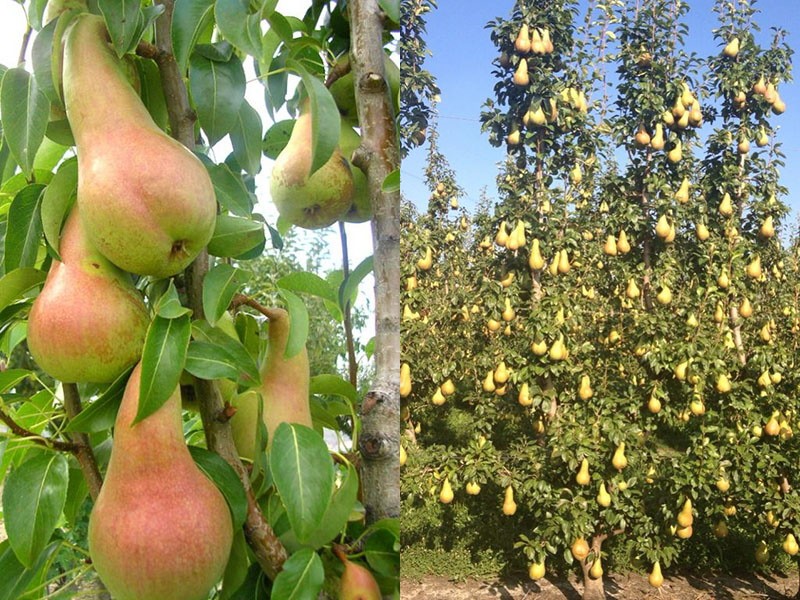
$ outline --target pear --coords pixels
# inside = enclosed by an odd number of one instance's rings
[[[607,491],[604,482],[601,482],[599,488],[596,498],[597,503],[602,507],[609,507],[611,503],[611,496]]]
[[[561,260],[561,250],[557,250],[549,266],[548,270],[550,274],[554,276],[560,272],[558,268]]]
[[[752,305],[747,297],[745,297],[740,304],[739,309],[739,315],[745,318],[749,318],[752,315],[753,311]]]
[[[581,183],[583,178],[583,174],[579,165],[576,163],[569,173],[569,179],[573,185],[577,185]]]
[[[761,540],[758,545],[755,552],[755,559],[758,564],[765,564],[769,559],[769,550],[765,542]]]
[[[740,48],[740,41],[738,37],[734,37],[727,43],[723,49],[723,55],[730,58],[734,58],[738,55]]]
[[[699,240],[703,241],[707,240],[710,235],[706,225],[699,221],[696,225],[696,235]]]
[[[494,392],[496,389],[495,385],[494,372],[491,370],[489,370],[484,380],[482,385],[482,389],[486,392]]]
[[[777,91],[775,93],[775,99],[772,105],[772,112],[777,115],[783,114],[786,109],[786,103],[782,99]]]
[[[718,286],[722,289],[727,289],[730,285],[730,277],[729,279],[727,268],[723,267],[717,279]]]
[[[686,322],[687,326],[692,327],[690,328],[695,328],[699,326],[699,323],[694,313],[690,313],[689,317],[688,317]]]
[[[663,127],[661,123],[657,123],[655,127],[655,132],[650,141],[650,145],[653,150],[662,150],[665,145],[665,141],[663,133]]]
[[[501,327],[501,323],[493,319],[489,319],[487,323],[487,326],[490,331],[494,332],[498,331]]]
[[[531,50],[531,43],[528,25],[523,23],[515,40],[514,46],[516,51],[521,54],[528,54]]]
[[[753,279],[759,279],[762,275],[762,271],[760,259],[760,255],[756,255],[748,265],[746,266],[745,271],[747,276]]]
[[[681,528],[685,528],[689,527],[693,524],[693,520],[692,503],[690,498],[687,498],[683,506],[676,519],[678,524]]]
[[[612,458],[612,466],[619,471],[623,470],[627,465],[628,461],[625,455],[625,443],[621,442],[616,449]]]
[[[549,358],[554,361],[559,361],[567,359],[567,351],[563,340],[563,336],[559,336],[559,338],[554,342],[549,351]]]
[[[720,323],[725,319],[725,313],[721,302],[718,302],[715,308],[714,316],[713,317],[715,322]]]
[[[547,118],[540,104],[531,114],[529,118],[531,124],[538,126],[544,126],[547,122]]]
[[[630,251],[631,247],[629,242],[625,231],[621,229],[616,243],[617,251],[622,254],[626,254]]]
[[[518,401],[521,406],[528,407],[532,405],[532,400],[530,396],[529,385],[528,383],[523,383],[520,389],[518,396]]]
[[[684,177],[681,185],[675,195],[675,199],[680,203],[684,203],[688,202],[689,198],[690,187],[690,183],[687,177]]]
[[[427,271],[431,268],[433,260],[432,255],[432,250],[430,246],[427,246],[425,252],[424,257],[417,261],[417,268],[423,271]]]
[[[678,380],[683,381],[686,379],[688,367],[689,366],[688,361],[683,361],[677,365],[674,370],[674,375]]]
[[[446,477],[442,485],[439,497],[440,501],[444,504],[448,504],[452,502],[454,498],[454,493],[451,486],[449,479]]]
[[[667,155],[668,161],[674,164],[679,162],[682,158],[682,143],[679,138],[674,140],[673,146],[671,150],[669,150]]]
[[[544,267],[545,263],[540,251],[540,244],[538,239],[533,239],[532,241],[531,250],[529,258],[529,267],[533,270],[540,270]]]
[[[662,407],[661,401],[653,395],[651,395],[648,401],[647,407],[649,411],[653,414],[659,413]]]
[[[533,29],[531,36],[531,51],[535,54],[541,55],[546,53],[546,47],[543,40],[539,29]]]
[[[554,50],[554,45],[552,41],[551,36],[549,29],[545,28],[542,31],[542,41],[544,48],[546,54],[551,54]]]
[[[763,96],[766,92],[766,84],[765,79],[763,75],[761,75],[758,81],[754,84],[752,89],[753,93],[758,94]]]
[[[399,456],[399,463],[401,467],[405,465],[407,461],[407,453],[405,449],[402,445],[400,445]]]
[[[501,361],[496,368],[493,374],[494,382],[501,385],[508,381],[510,373],[505,364],[504,361]]]
[[[558,273],[565,274],[569,272],[571,268],[567,251],[566,249],[560,251],[558,258],[558,262],[557,267]]]
[[[543,340],[537,341],[532,342],[531,347],[532,352],[537,356],[542,356],[547,353],[548,350],[546,342]]]
[[[748,139],[742,136],[739,141],[737,148],[738,153],[743,155],[748,153],[750,150],[750,143]]]
[[[358,124],[358,109],[355,96],[354,72],[350,67],[345,74],[334,81],[329,88],[331,95],[336,103],[342,118],[350,126]],[[388,54],[384,53],[383,58],[384,71],[387,89],[391,99],[395,114],[399,114],[399,95],[401,74],[398,66]],[[343,70],[350,61],[350,54],[348,53],[337,59],[337,68],[340,64]]]
[[[452,395],[455,391],[455,385],[452,380],[448,378],[440,387],[442,393],[446,396]]]
[[[546,570],[544,561],[540,562],[535,562],[530,565],[528,573],[531,580],[537,581],[541,579],[545,576]]]
[[[124,74],[121,64],[109,43],[109,36],[102,17],[84,13],[76,18],[66,36],[63,67],[64,95],[66,111],[76,143],[79,171],[77,200],[87,233],[99,252],[117,266],[130,272],[157,277],[171,276],[185,269],[212,237],[216,220],[216,205],[214,189],[205,167],[188,149],[162,131],[156,124]]]
[[[465,485],[465,490],[468,495],[478,495],[481,490],[481,486],[477,482],[471,481]]]
[[[514,515],[517,509],[517,506],[514,500],[513,487],[509,485],[506,487],[502,509],[503,515],[510,516]]]
[[[351,207],[354,199],[355,183],[348,161],[337,147],[326,163],[311,175],[312,157],[312,114],[308,97],[301,105],[300,114],[296,121],[288,143],[275,160],[270,180],[271,197],[282,217],[291,223],[303,228],[314,229],[328,227],[345,215]]]
[[[578,392],[579,396],[582,400],[586,400],[590,399],[593,395],[593,391],[590,384],[590,379],[588,375],[582,375],[581,379]]]
[[[589,555],[590,549],[589,545],[583,537],[579,537],[574,540],[570,548],[572,554],[575,559],[579,561],[583,561]]]
[[[626,290],[626,296],[630,299],[635,299],[639,298],[640,294],[640,290],[637,285],[634,279],[630,278]]]
[[[768,435],[774,437],[780,433],[780,424],[777,419],[775,414],[773,414],[764,426],[763,431]]]
[[[343,221],[354,223],[366,222],[372,218],[372,209],[366,174],[359,168],[353,165],[350,160],[354,152],[361,144],[361,137],[345,119],[341,121],[339,145],[342,154],[348,162],[353,178],[353,198],[350,208],[342,217]]]
[[[509,235],[507,231],[507,225],[505,220],[502,220],[499,226],[498,231],[495,237],[495,243],[499,246],[505,247],[508,243]]]
[[[27,337],[29,349],[35,361],[49,375],[64,382],[85,382],[102,383],[111,382],[139,360],[150,319],[142,298],[127,274],[118,269],[99,253],[89,240],[77,206],[73,206],[65,224],[60,243],[61,261],[53,261],[42,290],[33,303],[28,321]]]
[[[703,120],[703,114],[699,104],[695,104],[691,109],[688,114],[688,121],[690,125],[694,127],[698,127],[702,124]]]
[[[514,146],[519,144],[521,140],[521,133],[518,125],[516,123],[512,125],[511,130],[507,136],[506,140],[509,145]]]
[[[653,566],[652,570],[648,577],[648,582],[651,586],[655,588],[659,588],[663,585],[664,579],[661,570],[660,564],[657,560]]]
[[[614,236],[609,234],[603,247],[604,253],[611,256],[616,256],[618,252],[616,238],[615,240]]]
[[[670,225],[668,220],[666,214],[662,214],[659,218],[656,225],[655,230],[657,236],[662,239],[666,239],[670,232]]]
[[[436,392],[433,394],[433,398],[431,398],[431,402],[437,406],[441,406],[445,401],[444,394],[442,394],[441,388],[436,388]]]
[[[139,600],[143,598],[168,598],[178,600],[203,600],[223,574],[230,553],[233,537],[232,523],[227,503],[218,489],[195,464],[184,441],[181,414],[181,401],[178,387],[161,408],[140,422],[133,424],[138,409],[141,363],[132,371],[117,415],[110,461],[102,487],[89,519],[88,540],[93,566],[114,598],[118,600]]]
[[[664,285],[657,295],[656,298],[659,304],[663,305],[667,305],[671,303],[672,299],[672,293],[670,289],[667,285]]]
[[[589,571],[589,576],[593,579],[600,579],[603,575],[604,572],[602,566],[601,558],[598,556],[595,558]]]
[[[772,238],[775,233],[773,222],[773,217],[770,215],[765,218],[765,219],[759,229],[759,235],[765,238]]]
[[[723,216],[730,217],[733,213],[733,208],[731,196],[726,191],[718,208],[719,213]]]
[[[766,147],[769,143],[769,137],[765,130],[762,126],[758,131],[756,137],[756,145],[759,147]]]
[[[634,142],[638,148],[643,148],[649,145],[651,141],[651,137],[645,129],[644,125],[640,124],[637,132],[634,137]]]
[[[715,536],[719,538],[723,538],[727,537],[729,533],[729,529],[726,522],[721,519],[715,524],[713,531]]]
[[[340,580],[338,596],[339,600],[381,600],[382,594],[379,585],[370,571],[365,567],[347,559],[343,552],[339,551],[334,551],[344,564],[344,571]]]
[[[417,280],[416,276],[412,275],[406,279],[406,292],[410,292],[417,288],[418,283]]]
[[[516,85],[521,87],[525,87],[529,85],[530,81],[528,70],[527,61],[525,58],[520,59],[520,60],[516,70],[513,76],[513,81]]]
[[[782,545],[784,551],[791,556],[797,555],[800,550],[800,547],[794,535],[791,532],[787,534],[785,539]]]
[[[765,91],[763,95],[766,102],[771,105],[774,105],[778,97],[778,93],[776,87],[772,82],[767,83]]]

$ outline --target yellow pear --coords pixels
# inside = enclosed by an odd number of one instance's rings
[[[533,270],[541,270],[545,264],[544,260],[541,255],[540,250],[540,245],[538,239],[533,239],[529,259],[529,267]]]
[[[772,238],[775,233],[773,222],[773,217],[770,215],[765,218],[765,219],[759,229],[759,234],[763,237],[768,238]]]
[[[529,387],[528,383],[523,383],[520,389],[518,396],[518,401],[521,406],[528,407],[532,405],[532,400],[530,396]]]
[[[670,289],[667,285],[663,285],[656,297],[657,301],[662,305],[667,305],[671,303],[672,299],[672,293]]]
[[[509,237],[507,230],[507,225],[504,219],[500,224],[495,239],[495,243],[499,246],[506,247]]]
[[[668,161],[674,164],[679,162],[682,158],[682,143],[680,139],[675,139],[672,149],[668,151],[667,157]]]
[[[578,392],[579,396],[582,400],[586,400],[590,399],[593,395],[593,391],[590,384],[590,379],[588,375],[583,375],[581,379]]]
[[[620,471],[624,469],[627,465],[628,461],[625,455],[625,442],[621,442],[615,451],[612,460],[612,464],[616,469]]]
[[[733,213],[733,209],[732,200],[730,195],[727,191],[723,197],[718,209],[720,214],[726,217],[730,217]]]
[[[494,392],[496,388],[495,387],[494,374],[492,370],[489,370],[486,377],[483,382],[482,387],[485,392]]]
[[[756,137],[756,145],[759,147],[766,147],[769,143],[769,137],[765,129],[762,126],[758,131]]]
[[[720,323],[724,320],[725,316],[724,310],[721,302],[718,302],[716,306],[713,318],[716,323]]]
[[[575,478],[577,485],[585,486],[589,485],[591,479],[589,472],[589,464],[587,458],[583,458],[580,466],[579,471]]]
[[[542,42],[544,46],[545,53],[549,54],[554,51],[554,47],[549,30],[550,29],[544,28],[542,31]]]
[[[589,571],[589,576],[593,579],[600,579],[603,575],[604,572],[602,567],[601,558],[599,557],[595,558]]]
[[[575,559],[579,561],[584,561],[589,554],[590,548],[584,537],[580,537],[575,539],[570,548],[572,554]]]
[[[716,388],[719,393],[726,393],[731,392],[732,386],[726,374],[719,374],[716,383]]]
[[[746,296],[742,301],[739,307],[739,315],[745,318],[749,318],[752,314],[753,310],[752,306],[748,298]]]
[[[738,55],[740,48],[740,42],[738,37],[734,37],[727,43],[723,50],[723,55],[727,57],[734,58]]]
[[[426,271],[430,269],[432,265],[432,250],[430,246],[426,247],[425,256],[417,261],[417,267],[421,270]]]
[[[515,40],[515,48],[518,53],[522,54],[526,54],[530,52],[531,48],[531,42],[529,33],[529,29],[527,24],[523,24]]]
[[[536,54],[545,54],[546,50],[545,45],[541,36],[539,29],[533,29],[531,36],[531,51]]]
[[[521,133],[518,124],[514,123],[511,127],[511,129],[506,139],[508,144],[512,146],[518,145],[521,140]]]
[[[653,414],[659,413],[662,407],[661,401],[653,395],[651,395],[648,401],[647,407],[649,411]]]
[[[442,392],[438,387],[432,398],[432,403],[435,405],[440,406],[444,404],[446,399]]]
[[[688,367],[688,361],[683,361],[676,366],[674,370],[674,375],[678,380],[683,381],[686,379]]]
[[[442,485],[439,497],[440,501],[444,504],[450,504],[454,498],[454,494],[450,483],[449,478],[445,478],[445,479]]]
[[[778,93],[773,83],[769,82],[766,86],[764,94],[764,98],[768,104],[773,105],[778,97]]]
[[[505,307],[501,315],[504,321],[509,322],[514,319],[515,315],[515,310],[511,306],[509,298],[505,298]]]
[[[611,496],[606,489],[606,485],[604,482],[600,482],[600,489],[597,493],[597,497],[595,499],[599,505],[604,508],[608,508],[611,504]]]
[[[404,466],[406,464],[407,460],[407,455],[406,451],[402,445],[400,446],[399,457],[399,462],[400,466]]]
[[[417,288],[418,283],[417,280],[416,276],[411,276],[407,278],[406,283],[406,291],[410,292]]]
[[[506,275],[506,277],[501,280],[500,283],[502,287],[506,288],[510,287],[513,282],[515,278],[515,273],[512,271]]]
[[[800,547],[794,535],[791,532],[787,534],[785,539],[782,545],[784,551],[791,556],[797,555],[800,550]]]
[[[445,396],[452,395],[455,391],[455,386],[452,380],[448,378],[440,387],[441,391]]]
[[[725,493],[730,489],[730,481],[723,475],[716,481],[715,485],[720,492]]]
[[[772,338],[770,327],[770,323],[766,323],[759,331],[759,337],[765,342],[770,342]]]
[[[643,148],[649,145],[651,141],[651,137],[646,130],[644,126],[640,124],[639,128],[637,132],[634,137],[634,142],[638,148]]]
[[[694,127],[698,127],[702,124],[703,120],[703,114],[698,102],[691,109],[688,114],[688,118],[689,124]]]
[[[540,562],[535,562],[530,565],[528,574],[529,574],[530,579],[536,581],[542,579],[545,575],[546,571],[544,561]]]
[[[687,112],[686,108],[682,102],[680,97],[677,97],[671,111],[673,116],[676,120],[680,120]]]
[[[657,236],[662,239],[666,239],[670,232],[670,225],[668,220],[666,214],[662,214],[659,218],[656,225],[655,230]]]
[[[465,488],[467,495],[477,495],[480,493],[481,489],[480,485],[477,482],[471,481],[466,484]]]
[[[508,381],[510,373],[505,364],[504,361],[501,361],[496,368],[493,374],[494,382],[502,385]]]
[[[514,515],[517,509],[517,506],[514,500],[513,487],[509,485],[506,487],[505,492],[504,500],[502,508],[503,514],[507,516],[511,516]]]
[[[617,251],[622,254],[626,254],[630,251],[631,247],[629,242],[625,231],[621,229],[618,239],[616,243]]]
[[[579,165],[577,163],[569,173],[569,179],[573,185],[577,185],[581,183],[583,178],[583,174]]]
[[[416,311],[412,311],[408,304],[404,304],[402,319],[405,320],[416,320],[420,318],[420,314]]]
[[[730,280],[727,269],[723,267],[717,279],[717,283],[719,287],[723,289],[727,289],[730,285]]]
[[[520,248],[524,247],[526,245],[525,226],[523,221],[518,221],[515,228],[516,236],[517,247]]]
[[[554,361],[560,361],[566,359],[567,355],[565,344],[564,346],[563,336],[559,336],[559,337],[553,344],[550,349],[549,354],[550,359]]]
[[[530,124],[538,126],[544,126],[547,122],[547,118],[540,103],[535,110],[529,112],[529,120]]]
[[[640,290],[637,285],[634,279],[630,278],[628,283],[626,291],[626,296],[630,299],[635,299],[639,298],[640,294]]]
[[[614,236],[609,234],[603,247],[604,253],[611,256],[616,256],[618,252],[616,238],[615,240]]]
[[[498,331],[501,327],[501,323],[493,319],[489,319],[487,323],[487,326],[490,331],[494,332]]]
[[[664,579],[661,570],[660,564],[657,560],[653,566],[652,570],[648,577],[648,582],[651,586],[655,588],[659,588],[663,585]]]
[[[675,195],[675,199],[680,203],[684,203],[688,202],[689,198],[690,188],[690,183],[687,177],[684,178],[681,185]]]
[[[412,389],[412,385],[410,367],[407,363],[402,363],[400,371],[400,393],[401,397],[407,397],[411,393]]]
[[[770,418],[765,425],[763,429],[764,433],[770,436],[777,436],[780,432],[780,425],[774,413]]]
[[[528,70],[527,61],[525,58],[520,59],[520,60],[516,70],[513,76],[513,81],[517,86],[524,87],[528,86],[530,82]]]
[[[650,145],[652,149],[657,150],[662,150],[665,145],[665,141],[663,133],[663,127],[661,123],[657,123],[655,127],[655,131],[650,141]]]
[[[784,113],[786,109],[786,104],[780,96],[776,90],[775,95],[775,100],[772,104],[772,112],[777,115]]]
[[[761,75],[758,81],[754,84],[752,89],[753,93],[763,96],[766,92],[766,84],[765,79],[763,75]]]
[[[543,340],[536,342],[534,341],[531,345],[532,352],[537,356],[542,356],[547,353],[548,348],[546,342]]]
[[[707,240],[710,235],[706,225],[699,221],[696,225],[696,235],[699,240],[703,241]]]
[[[685,528],[690,527],[693,523],[693,517],[692,504],[691,500],[688,496],[681,510],[677,516],[677,523],[680,527]]]
[[[755,279],[759,279],[762,275],[762,269],[759,255],[756,255],[750,263],[746,266],[745,271],[748,277]]]
[[[550,274],[554,276],[559,273],[559,266],[561,259],[561,250],[557,250],[549,266],[549,270]]]
[[[557,267],[558,273],[565,274],[569,272],[571,268],[567,251],[566,249],[560,251],[560,253]]]

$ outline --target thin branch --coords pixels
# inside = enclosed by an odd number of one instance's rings
[[[25,31],[22,39],[21,46],[18,59],[18,66],[21,67],[25,65],[26,59],[27,48],[29,44],[30,38],[32,34],[32,29],[29,23]]]
[[[76,458],[86,481],[91,498],[95,502],[101,489],[103,481],[91,444],[87,435],[81,432],[74,432],[69,435],[73,443],[77,445]],[[76,384],[68,384],[63,384],[65,410],[70,421],[74,420],[80,413],[82,409],[80,396]]]
[[[236,294],[230,304],[229,308],[232,310],[242,305],[249,306],[269,319],[274,320],[280,319],[283,315],[282,309],[269,308],[262,305],[254,299],[242,294]]]
[[[333,83],[347,74],[351,72],[351,63],[348,57],[348,60],[341,60],[336,63],[330,71],[326,79],[325,84],[326,87],[330,88]]]
[[[252,488],[248,472],[242,463],[234,444],[229,421],[216,418],[226,409],[215,381],[196,379],[195,386],[208,448],[219,455],[230,464],[239,477],[246,492],[248,507],[244,530],[246,538],[260,566],[269,577],[274,579],[287,558],[287,553],[261,511]],[[156,0],[165,7],[165,12],[156,21],[156,45],[159,51],[158,65],[167,106],[172,136],[191,150],[194,146],[194,113],[191,109],[185,83],[172,53],[171,24],[174,5],[174,0]],[[204,249],[185,272],[188,303],[195,319],[203,319],[202,284],[209,267],[209,255]]]
[[[8,414],[0,407],[0,420],[8,426],[12,433],[21,438],[25,438],[37,444],[56,450],[77,454],[79,448],[77,444],[62,441],[45,437],[29,430],[20,425]]]
[[[357,372],[357,363],[354,344],[351,314],[351,305],[349,299],[342,299],[344,302],[344,327],[345,331],[350,383],[357,389],[358,385]],[[342,253],[343,274],[345,282],[350,274],[347,238],[345,226],[344,222],[340,220],[339,224]]]
[[[140,41],[137,46],[135,51],[138,56],[153,60],[157,63],[165,59],[165,57],[156,45],[144,41]]]

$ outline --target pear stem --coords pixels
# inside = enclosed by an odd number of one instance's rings
[[[72,441],[77,447],[74,453],[84,476],[92,500],[95,502],[102,486],[103,480],[88,436],[81,432],[73,432],[70,436]],[[80,395],[76,383],[63,383],[65,412],[70,420],[75,419],[82,410]]]
[[[232,466],[242,482],[247,498],[247,513],[244,531],[248,542],[262,570],[273,580],[288,557],[286,551],[262,513],[250,483],[249,474],[240,459],[233,441],[230,424],[227,420],[220,421],[217,417],[226,409],[215,381],[196,379],[195,389],[199,404],[208,448],[218,454]],[[186,86],[172,54],[171,24],[175,0],[156,0],[165,7],[165,12],[156,21],[156,46],[159,51],[157,60],[169,117],[172,136],[191,150],[195,148],[194,127],[195,116],[190,106]],[[185,272],[189,306],[193,311],[194,318],[203,319],[202,287],[203,279],[209,269],[209,255],[204,249]]]

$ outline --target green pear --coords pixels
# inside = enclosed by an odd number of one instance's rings
[[[168,277],[182,271],[206,245],[212,236],[216,220],[216,205],[214,189],[206,169],[192,152],[158,128],[126,77],[124,68],[109,44],[109,36],[102,17],[85,14],[77,17],[66,36],[64,52],[64,96],[67,115],[75,138],[79,165],[78,202],[87,231],[100,252],[118,267],[137,274],[158,277]]]
[[[356,223],[365,222],[372,218],[372,210],[367,178],[363,171],[349,162],[354,151],[361,145],[361,136],[346,121],[342,120],[339,144],[343,155],[348,161],[350,165],[354,182],[353,200],[349,210],[341,219],[347,222]]]
[[[271,197],[282,217],[297,226],[309,229],[325,228],[337,221],[349,210],[353,200],[354,188],[353,175],[348,162],[337,147],[328,161],[311,175],[312,161],[312,115],[307,97],[301,106],[300,115],[296,121],[288,143],[275,160],[270,181]]]
[[[214,484],[195,464],[184,441],[178,387],[161,408],[140,422],[133,424],[138,409],[141,368],[139,363],[129,379],[116,420],[111,456],[103,485],[90,516],[88,534],[89,549],[94,567],[115,600],[141,600],[145,599],[196,600],[206,599],[210,590],[222,576],[229,557],[233,538],[232,522],[226,500]]]
[[[28,323],[28,345],[33,358],[42,369],[53,377],[64,382],[111,382],[139,360],[150,319],[141,295],[134,287],[129,276],[114,266],[97,251],[88,239],[79,215],[77,206],[73,206],[65,224],[60,243],[61,261],[54,260],[42,290],[32,305]]]
[[[354,125],[358,124],[358,116],[353,73],[350,69],[347,73],[332,83],[329,90],[335,101],[343,118]],[[391,59],[388,55],[384,54],[384,70],[395,114],[399,113],[400,68]],[[337,60],[337,67],[344,68],[350,61],[349,53]]]

